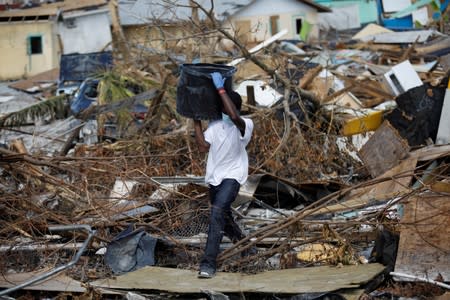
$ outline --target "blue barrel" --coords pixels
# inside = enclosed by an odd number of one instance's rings
[[[185,64],[181,65],[179,80],[177,86],[177,95],[176,99],[177,107],[177,112],[184,117],[200,120],[214,120],[222,118],[222,106],[220,97],[214,85],[210,74],[214,72],[219,72],[225,79],[224,89],[228,92],[232,91],[232,76],[236,71],[236,67],[217,64],[212,64],[201,63],[197,64]]]

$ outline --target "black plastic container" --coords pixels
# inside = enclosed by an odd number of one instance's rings
[[[236,71],[236,67],[217,64],[210,64],[201,63],[197,64],[182,64],[180,75],[177,87],[177,112],[181,115],[190,118],[200,120],[213,120],[222,118],[221,99],[214,85],[210,74],[214,72],[219,72],[225,79],[224,87],[228,92],[232,90],[232,76]]]

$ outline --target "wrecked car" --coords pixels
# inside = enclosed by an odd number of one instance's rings
[[[112,54],[109,50],[104,52],[98,52],[81,54],[77,53],[61,55],[60,70],[56,95],[66,94],[73,95],[78,89],[86,78],[87,78],[98,72],[110,69],[113,64],[113,59]]]
[[[80,116],[83,111],[84,111],[92,105],[98,105],[98,99],[99,93],[98,91],[101,79],[95,78],[87,78],[82,83],[70,101],[70,112],[75,116]],[[91,116],[89,121],[90,125],[89,135],[94,134],[99,135],[100,139],[107,140],[115,140],[122,137],[127,132],[122,130],[118,130],[118,121],[115,113],[106,115],[106,121],[102,122],[102,130],[98,130],[97,126],[97,122],[93,122],[97,117],[95,114]],[[128,127],[139,128],[145,118],[148,108],[144,104],[136,103],[128,111],[132,119]]]

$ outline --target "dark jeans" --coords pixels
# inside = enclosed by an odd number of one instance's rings
[[[238,195],[240,185],[235,179],[224,179],[219,186],[214,186],[210,185],[210,195],[211,209],[207,240],[204,255],[200,263],[200,269],[212,272],[216,272],[216,260],[220,250],[220,244],[224,235],[226,235],[233,243],[245,237],[244,236],[238,225],[234,222],[231,211],[231,205]]]

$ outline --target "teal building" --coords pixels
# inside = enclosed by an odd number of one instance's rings
[[[334,8],[340,8],[353,5],[358,5],[359,9],[359,15],[361,24],[374,23],[378,23],[378,15],[377,0],[315,0],[314,2],[323,6]]]

